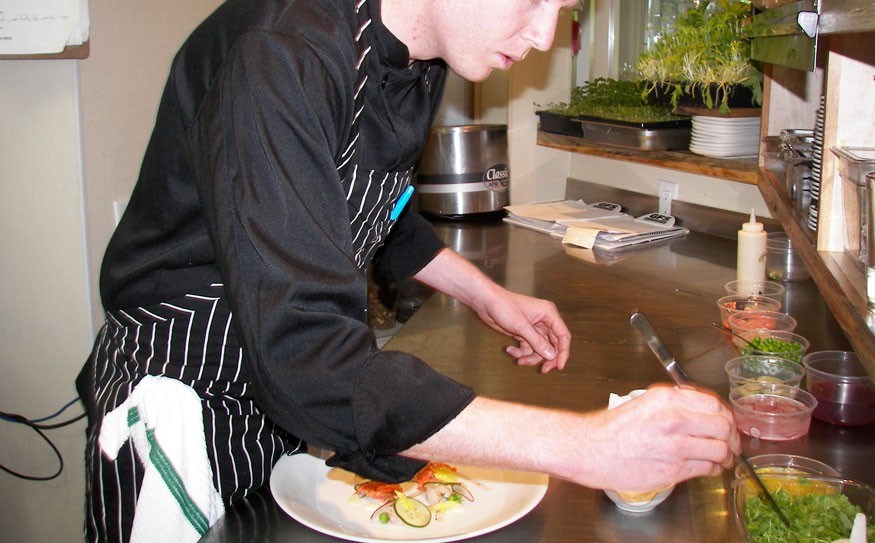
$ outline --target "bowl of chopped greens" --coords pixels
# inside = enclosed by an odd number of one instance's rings
[[[798,455],[779,453],[768,453],[747,458],[749,463],[759,476],[764,477],[776,474],[786,474],[808,476],[822,476],[839,478],[841,475],[837,470],[825,463],[812,458]],[[744,477],[746,472],[738,465],[735,470],[736,477]]]
[[[858,514],[864,515],[869,542],[875,537],[875,488],[865,483],[839,478],[810,475],[788,474],[768,474],[760,477],[789,522],[789,527],[785,526],[765,501],[758,488],[746,477],[736,478],[731,484],[731,507],[737,528],[748,543],[784,543],[831,542],[849,538]]]
[[[810,346],[810,342],[804,337],[793,332],[778,330],[757,329],[742,331],[740,337],[747,341],[739,346],[740,355],[767,355],[787,359],[801,364],[803,358]]]

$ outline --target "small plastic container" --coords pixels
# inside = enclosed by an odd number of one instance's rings
[[[731,388],[754,383],[778,383],[798,387],[805,375],[805,369],[801,364],[785,359],[771,356],[753,355],[735,357],[728,361],[724,367]]]
[[[799,438],[807,434],[810,428],[812,413],[817,404],[815,397],[804,389],[783,384],[767,383],[754,383],[733,388],[728,395],[733,409],[733,415],[738,429],[751,437],[769,441],[785,441]]]
[[[756,295],[768,297],[781,302],[787,289],[781,284],[773,281],[763,280],[735,280],[729,282],[724,285],[725,292],[730,295]]]
[[[814,413],[815,418],[833,424],[844,426],[858,426],[875,422],[875,385],[854,352],[842,351],[816,351],[805,356],[802,361],[806,371],[806,387],[819,401]]]
[[[738,312],[747,311],[771,311],[778,312],[781,308],[781,302],[773,299],[762,296],[750,295],[729,295],[717,299],[717,305],[720,311],[721,323],[725,328],[729,328],[728,320],[731,315]]]
[[[763,481],[767,489],[772,493],[780,487],[792,497],[811,494],[831,496],[842,495],[853,505],[858,507],[868,520],[875,517],[875,488],[865,483],[841,478],[812,475],[784,474],[776,474],[768,477],[768,481]],[[746,477],[739,477],[730,483],[730,505],[737,529],[742,541],[751,542],[757,534],[750,534],[745,516],[745,505],[748,500],[760,494],[759,488]],[[767,525],[768,520],[760,518],[760,525]],[[773,522],[779,522],[776,517]]]
[[[793,332],[774,330],[749,330],[741,333],[741,337],[750,342],[742,344],[739,348],[740,355],[764,355],[791,360],[798,363],[802,363],[802,359],[810,347],[810,342],[802,336]]]
[[[810,475],[830,477],[840,477],[840,473],[832,467],[822,462],[812,458],[792,454],[772,453],[748,457],[748,462],[758,475],[789,474]],[[738,465],[735,470],[736,477],[746,477],[745,471]]]
[[[792,332],[796,329],[797,323],[796,319],[785,313],[774,311],[760,311],[743,311],[730,315],[728,319],[728,323],[730,330],[739,335],[744,331],[761,329],[766,330],[776,330]],[[743,341],[737,338],[734,338],[736,345],[742,345]]]
[[[807,280],[810,276],[801,258],[795,250],[792,242],[786,234],[781,232],[772,232],[767,234],[766,273],[768,280],[776,282],[788,282]]]

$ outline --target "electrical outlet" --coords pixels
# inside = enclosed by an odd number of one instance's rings
[[[658,184],[659,198],[659,213],[665,215],[671,215],[671,206],[673,199],[678,198],[678,183],[673,181],[659,180]]]

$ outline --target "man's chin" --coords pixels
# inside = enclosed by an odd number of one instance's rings
[[[457,76],[461,77],[467,81],[476,83],[481,82],[487,79],[491,74],[494,70],[494,68],[485,68],[475,71],[467,71],[463,72],[458,70],[452,70]]]

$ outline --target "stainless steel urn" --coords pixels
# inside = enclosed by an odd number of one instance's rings
[[[503,209],[509,202],[508,192],[510,180],[508,161],[507,125],[485,124],[480,125],[440,126],[433,128],[417,169],[416,180],[417,206],[421,213],[449,218],[472,218],[503,214]]]

